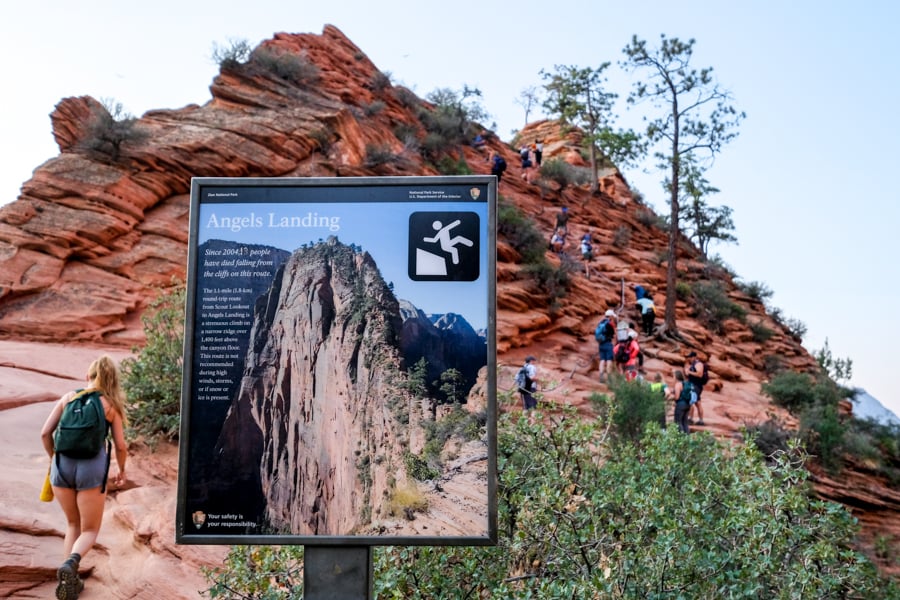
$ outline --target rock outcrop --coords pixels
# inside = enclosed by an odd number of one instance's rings
[[[20,426],[22,405],[51,398],[71,382],[71,365],[47,364],[41,348],[66,343],[101,345],[120,353],[143,340],[140,316],[159,288],[184,275],[188,231],[190,178],[194,176],[281,176],[430,175],[438,172],[419,150],[427,132],[419,115],[430,107],[403,87],[395,86],[337,29],[329,26],[319,35],[278,34],[261,45],[269,51],[296,57],[305,70],[293,78],[253,68],[224,68],[211,84],[212,100],[204,105],[148,112],[135,122],[145,135],[123,144],[114,160],[85,153],[86,122],[99,106],[91,97],[67,98],[58,103],[51,122],[62,154],[37,168],[16,201],[0,209],[0,403],[5,423]],[[586,231],[596,240],[590,280],[574,270],[564,295],[555,297],[523,272],[515,241],[501,231],[497,241],[497,343],[500,391],[510,390],[515,370],[527,353],[537,355],[545,405],[571,405],[590,416],[590,395],[598,390],[593,327],[607,307],[633,317],[631,284],[640,283],[651,290],[658,306],[664,306],[665,289],[665,234],[651,210],[633,196],[624,177],[613,169],[603,171],[596,195],[577,185],[564,188],[519,168],[515,149],[490,135],[487,150],[501,152],[510,167],[499,186],[501,200],[531,219],[548,239],[561,206],[570,208],[568,254],[579,259],[574,243]],[[762,303],[741,291],[727,270],[703,259],[689,243],[681,243],[678,258],[683,283],[717,282],[727,299],[746,311],[746,322],[725,318],[714,334],[694,305],[681,298],[675,304],[680,341],[664,336],[641,338],[648,374],[671,375],[692,348],[711,364],[712,381],[704,394],[706,428],[724,439],[739,439],[741,427],[775,416],[794,422],[759,391],[775,363],[797,370],[813,370],[816,361]],[[269,371],[246,376],[231,418],[271,440],[263,455],[237,463],[242,470],[258,458],[268,466],[259,473],[260,496],[272,500],[271,522],[322,531],[350,531],[366,501],[358,496],[340,499],[340,520],[306,514],[293,521],[294,494],[308,494],[303,502],[333,500],[297,480],[281,485],[285,453],[300,431],[274,428],[272,418],[298,424],[305,419],[338,419],[312,404],[290,416],[277,399],[288,393],[318,393],[328,376],[338,377],[344,387],[330,391],[352,397],[351,381],[365,381],[368,372],[332,325],[324,352],[312,366],[313,348],[291,357],[277,328],[249,349]],[[154,533],[154,523],[170,526],[171,504],[133,489],[110,498],[117,525],[101,531],[101,542],[118,556],[135,552],[132,564],[146,564],[196,590],[198,583],[168,563],[171,556],[189,556],[189,564],[214,564],[214,557],[188,552]],[[895,484],[855,463],[841,481],[814,473],[816,493],[845,504],[862,523],[862,547],[871,548],[878,535],[900,540],[900,505]],[[5,514],[0,543],[20,545],[27,497],[36,498],[45,466],[38,450],[19,462],[34,483],[27,496],[2,499]],[[544,161],[556,158],[583,165],[574,135],[545,120],[522,129],[515,144],[544,139]],[[42,581],[53,575],[43,548],[21,554],[4,554],[0,572],[20,574],[11,594],[31,588],[46,596]],[[382,444],[397,434],[373,413],[377,426],[357,437],[333,435],[326,447],[345,462],[332,464],[335,479],[359,477],[352,458],[355,444]],[[141,596],[139,580],[124,583],[100,551],[88,562],[111,595]],[[147,475],[135,476],[137,486],[174,485],[174,472],[155,466],[156,457],[146,449],[134,450]],[[488,174],[486,154],[465,144],[453,152],[475,173]],[[55,512],[30,533],[58,539],[61,519]],[[229,424],[221,438],[222,448],[235,446],[243,430]],[[322,299],[304,298],[324,311],[316,317],[322,326],[331,318]],[[398,333],[400,325],[385,317],[378,331]],[[452,502],[436,502],[448,523],[452,523]],[[370,499],[384,493],[374,471]],[[769,331],[766,341],[756,341],[751,325]],[[138,511],[150,501],[161,508],[152,514]],[[29,414],[35,437],[43,417]],[[556,267],[566,259],[548,253],[547,260]],[[369,381],[375,390],[388,391],[387,382]],[[461,465],[458,475],[478,479]],[[881,568],[896,571],[897,565],[882,561]],[[483,374],[474,390],[483,390]],[[356,364],[353,377],[345,367]]]

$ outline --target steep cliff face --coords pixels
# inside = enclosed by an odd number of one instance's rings
[[[138,123],[150,135],[139,144],[126,145],[118,162],[93,160],[78,149],[94,99],[62,99],[51,119],[62,154],[37,168],[16,202],[0,208],[0,335],[10,340],[55,342],[92,341],[125,347],[142,340],[140,315],[155,286],[185,271],[190,176],[428,175],[437,173],[407,141],[394,134],[402,129],[422,142],[426,133],[416,111],[428,107],[405,89],[388,84],[361,50],[331,26],[318,35],[277,35],[262,45],[302,56],[319,69],[316,78],[301,86],[264,73],[226,69],[211,83],[212,100],[205,105],[147,112]],[[608,307],[633,317],[631,284],[640,283],[651,290],[660,307],[667,293],[662,255],[667,239],[648,208],[635,200],[624,177],[613,169],[602,173],[598,195],[576,186],[562,188],[518,167],[515,149],[493,138],[488,147],[504,155],[510,167],[499,187],[502,200],[524,213],[548,239],[560,206],[570,208],[569,254],[579,260],[572,243],[588,230],[595,238],[595,257],[590,280],[574,272],[566,293],[552,309],[548,293],[524,273],[515,243],[501,232],[498,241],[497,381],[502,390],[510,389],[515,369],[527,353],[537,355],[546,409],[571,404],[590,417],[590,394],[605,390],[597,383],[593,327]],[[798,371],[814,368],[815,360],[761,304],[738,289],[731,274],[704,261],[690,244],[679,245],[680,278],[687,284],[719,281],[727,298],[747,311],[745,323],[730,317],[714,334],[692,302],[679,297],[675,310],[682,341],[661,337],[642,338],[648,374],[662,373],[669,378],[692,348],[711,365],[712,379],[704,395],[706,429],[725,439],[738,438],[741,427],[777,415],[790,424],[796,423],[759,392],[773,360]],[[329,344],[298,353],[286,344],[289,320],[278,320],[284,331],[271,328],[268,336],[282,340],[277,349],[260,342],[249,350],[267,370],[245,375],[240,401],[234,406],[231,424],[221,440],[224,448],[279,438],[250,460],[240,454],[236,469],[255,465],[258,489],[283,507],[292,501],[281,479],[306,475],[283,473],[284,457],[302,437],[300,428],[276,429],[283,418],[318,423],[335,408],[309,404],[303,409],[278,403],[294,386],[309,398],[312,391],[351,394],[349,338],[330,325]],[[895,485],[855,465],[842,481],[815,475],[819,495],[845,503],[861,520],[865,541],[884,534],[900,540],[900,503]],[[517,141],[545,140],[544,161],[557,158],[582,166],[575,132],[565,132],[548,120],[524,127]],[[345,439],[332,432],[327,442],[344,454],[344,462],[329,462],[330,479],[356,477]],[[345,388],[323,388],[324,352],[339,353],[347,362],[335,364]],[[488,174],[486,155],[466,146],[459,150],[473,173]],[[387,149],[397,160],[379,163],[367,160],[367,147]],[[365,380],[366,366],[356,361],[356,380],[377,390],[387,383]],[[283,289],[265,305],[273,327]],[[762,326],[774,334],[765,342],[755,341],[751,325]],[[308,515],[297,526],[332,527],[316,515]],[[304,298],[319,305],[318,321],[328,322],[326,303],[320,298]],[[358,497],[340,509],[352,515],[365,503]],[[287,512],[277,511],[272,520],[293,527]],[[548,253],[547,260],[558,267],[561,258]],[[324,495],[307,489],[313,502]],[[367,431],[362,444],[375,444]]]
[[[462,376],[467,390],[475,383],[479,371],[485,364],[486,354],[484,337],[479,335],[462,316],[451,313],[429,316],[407,301],[400,300],[400,310],[403,321],[400,336],[400,347],[405,363],[408,367],[415,365],[422,358],[427,362],[427,382],[435,381],[446,370],[452,368],[458,370]]]
[[[403,396],[397,338],[400,324],[398,305],[368,254],[358,253],[332,239],[326,243],[296,252],[284,266],[280,281],[259,305],[251,334],[251,346],[237,399],[226,419],[220,444],[223,456],[243,472],[239,476],[247,479],[257,472],[268,525],[277,530],[302,535],[347,535],[369,521],[375,504],[388,494],[390,477],[396,477],[402,459],[397,422],[388,407],[388,401]]]

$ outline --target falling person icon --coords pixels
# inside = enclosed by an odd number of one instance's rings
[[[436,220],[432,223],[432,227],[438,232],[432,237],[424,237],[423,241],[431,243],[440,243],[441,250],[450,254],[453,265],[459,264],[459,259],[458,252],[456,245],[461,244],[471,248],[473,245],[473,241],[462,236],[450,237],[450,231],[462,222],[458,219],[445,227],[440,220]]]

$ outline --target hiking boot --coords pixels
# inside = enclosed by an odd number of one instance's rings
[[[688,418],[687,421],[688,424],[694,424],[694,420],[692,418]]]
[[[700,426],[704,426],[705,424],[705,422],[701,419],[699,420],[698,420],[696,424]]]
[[[57,570],[58,584],[56,590],[56,598],[59,600],[77,600],[78,596],[83,589],[83,583],[78,575],[80,557],[77,553],[72,553]]]

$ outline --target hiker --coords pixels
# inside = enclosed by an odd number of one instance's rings
[[[673,396],[675,400],[674,420],[679,430],[684,433],[690,433],[689,429],[688,416],[690,411],[692,394],[692,384],[685,381],[684,375],[681,370],[676,370],[674,375],[676,380],[673,392]]]
[[[496,176],[499,184],[507,167],[505,159],[497,152],[493,151],[491,154],[490,159],[492,163],[491,170],[491,174]]]
[[[533,395],[537,388],[536,367],[533,363],[536,360],[534,356],[528,355],[524,363],[516,377],[516,382],[523,404],[523,410],[526,412],[532,411],[537,407],[537,402]]]
[[[530,151],[527,145],[523,145],[519,150],[521,162],[521,169],[525,170],[531,167],[532,163],[530,157]]]
[[[641,285],[637,284],[634,285],[634,289],[636,300],[637,302],[646,296],[646,289]]]
[[[472,145],[474,148],[480,151],[486,146],[486,138],[485,131],[477,134],[473,140]]]
[[[615,335],[617,323],[616,314],[612,309],[608,309],[595,329],[595,338],[598,343],[599,365],[599,380],[602,384],[607,380],[613,360],[613,342]]]
[[[652,336],[655,317],[655,306],[651,297],[649,294],[646,294],[637,300],[637,307],[640,312],[643,333],[647,336]]]
[[[590,263],[593,258],[593,247],[590,233],[585,233],[581,240],[580,249],[584,265],[586,278],[590,280]]]
[[[637,332],[631,329],[626,340],[618,342],[614,348],[614,360],[620,373],[624,375],[627,381],[631,381],[637,378],[638,372],[638,356],[640,353],[640,348],[637,339]]]
[[[558,254],[562,254],[564,250],[566,239],[565,229],[559,228],[554,233],[551,239],[550,244],[550,249]]]
[[[111,482],[118,487],[126,482],[127,447],[124,434],[127,418],[125,412],[125,395],[121,387],[118,368],[110,357],[104,355],[90,364],[87,374],[88,388],[82,395],[79,390],[66,393],[54,405],[41,430],[42,443],[51,460],[50,477],[53,493],[65,515],[67,522],[63,548],[64,561],[57,571],[58,583],[55,596],[60,600],[76,599],[84,585],[78,574],[80,561],[94,545],[101,525],[106,497],[108,473],[111,460],[109,442],[103,442],[111,430],[118,472]],[[102,436],[96,455],[85,458],[68,457],[63,449],[85,437],[84,433],[64,437],[65,426],[72,411],[64,412],[69,403],[79,403],[82,414],[97,409],[96,415]],[[81,452],[94,450],[81,448]],[[79,400],[80,395],[88,400]]]
[[[661,373],[657,372],[649,386],[652,393],[657,395],[662,401],[664,407],[666,402],[671,396],[671,391],[665,381]],[[665,411],[664,409],[660,422],[660,427],[665,428],[666,426],[666,420]]]
[[[687,374],[687,380],[692,384],[694,393],[696,394],[696,400],[692,406],[691,413],[696,411],[698,418],[696,424],[701,426],[705,424],[703,417],[703,412],[701,402],[703,389],[708,380],[708,366],[698,359],[696,351],[692,351],[687,355],[688,361],[685,366],[685,371]],[[689,424],[693,422],[689,415],[688,420]]]
[[[564,206],[556,216],[555,230],[562,229],[567,235],[567,224],[570,214],[569,216],[568,208]]]
[[[532,148],[534,153],[536,166],[540,168],[542,161],[543,146],[543,142],[541,139],[537,139],[534,143]]]

